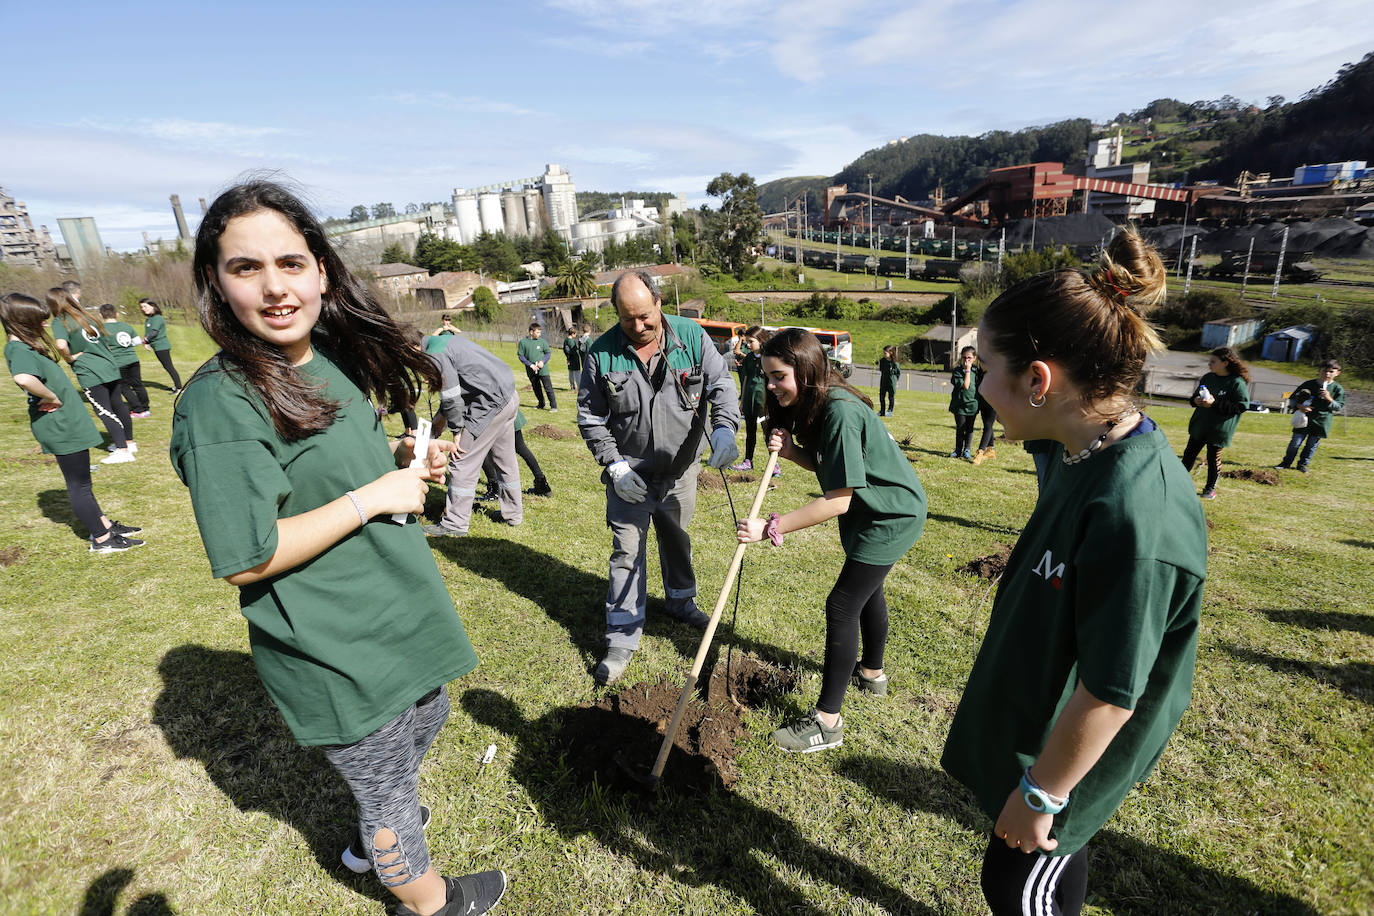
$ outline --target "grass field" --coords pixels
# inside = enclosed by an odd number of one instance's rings
[[[930,496],[926,533],[889,578],[891,696],[848,700],[845,746],[823,754],[789,757],[770,746],[768,731],[815,703],[823,641],[823,601],[843,557],[832,525],[795,534],[782,549],[749,548],[737,620],[727,613],[716,642],[796,669],[800,686],[746,714],[753,734],[740,748],[738,789],[701,796],[668,789],[656,802],[575,780],[550,746],[549,733],[597,693],[588,674],[600,655],[608,539],[603,494],[558,374],[560,413],[538,414],[526,389],[527,437],[553,484],[553,498],[528,500],[524,525],[512,530],[476,514],[470,538],[436,543],[433,552],[483,664],[450,687],[454,712],[421,773],[421,795],[435,810],[428,837],[437,864],[449,871],[501,866],[512,878],[503,913],[522,914],[971,914],[983,912],[977,872],[988,824],[938,766],[939,752],[989,614],[991,587],[957,567],[1015,541],[1036,497],[1030,459],[1014,444],[980,467],[946,459],[953,432],[943,397],[902,393],[891,423]],[[344,872],[336,861],[352,830],[349,796],[319,753],[297,748],[255,677],[234,589],[210,577],[185,491],[166,463],[171,398],[149,353],[153,419],[138,422],[139,461],[95,473],[96,494],[111,516],[144,524],[147,548],[115,556],[89,557],[52,462],[36,453],[17,388],[0,385],[0,550],[0,619],[8,641],[0,681],[0,914],[380,914],[385,895],[374,878]],[[1284,474],[1278,488],[1227,480],[1205,513],[1213,527],[1194,701],[1153,777],[1129,798],[1095,842],[1088,913],[1366,913],[1374,909],[1374,611],[1374,526],[1369,497],[1374,458],[1374,421],[1350,420],[1348,432],[1323,444],[1309,475]],[[649,630],[624,683],[685,678],[699,635],[657,615],[661,583],[651,563]],[[700,590],[709,608],[734,548],[732,517],[721,490],[702,490],[692,527]],[[1246,415],[1222,469],[1273,465],[1288,436],[1286,417]],[[764,510],[793,508],[817,492],[814,478],[790,465]],[[209,348],[174,325],[174,355],[187,375]],[[1188,413],[1164,407],[1153,415],[1180,446]],[[499,748],[490,767],[477,764],[488,743]],[[751,485],[734,485],[735,505],[748,501]],[[540,434],[546,422],[566,438]]]

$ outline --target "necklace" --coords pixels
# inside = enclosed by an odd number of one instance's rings
[[[1107,430],[1091,442],[1079,452],[1071,456],[1066,451],[1061,458],[1065,465],[1074,465],[1088,459],[1100,449],[1111,432],[1116,426],[1138,413],[1137,409],[1133,408],[1116,418],[1106,421]]]

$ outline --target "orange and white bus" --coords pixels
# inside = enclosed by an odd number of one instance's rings
[[[852,374],[852,340],[849,331],[797,326],[783,326],[797,328],[808,331],[816,337],[832,363],[846,379]]]
[[[691,319],[703,327],[721,354],[727,354],[731,352],[735,339],[741,337],[748,326],[742,323],[695,318]]]

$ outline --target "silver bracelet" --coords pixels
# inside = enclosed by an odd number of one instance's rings
[[[365,526],[369,520],[367,515],[361,503],[352,490],[345,493],[357,511],[360,519],[361,524]]]

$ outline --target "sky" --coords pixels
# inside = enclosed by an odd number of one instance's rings
[[[1076,0],[792,0],[788,2],[579,0],[381,4],[337,0],[331,3],[40,3],[0,0],[10,78],[0,110],[0,184],[61,242],[57,217],[94,216],[104,243],[118,250],[137,250],[145,230],[152,238],[176,236],[168,195],[178,193],[194,229],[200,205],[249,170],[278,170],[301,187],[322,216],[345,216],[354,204],[447,201],[454,190],[542,174],[546,163],[562,163],[580,191],[673,191],[697,206],[711,177],[745,171],[761,182],[788,175],[832,175],[865,151],[902,135],[975,134],[1081,117],[1105,120],[1166,96],[1188,101],[1231,95],[1263,105],[1270,95],[1295,100],[1374,48],[1368,1],[1155,0],[1149,4]]]

